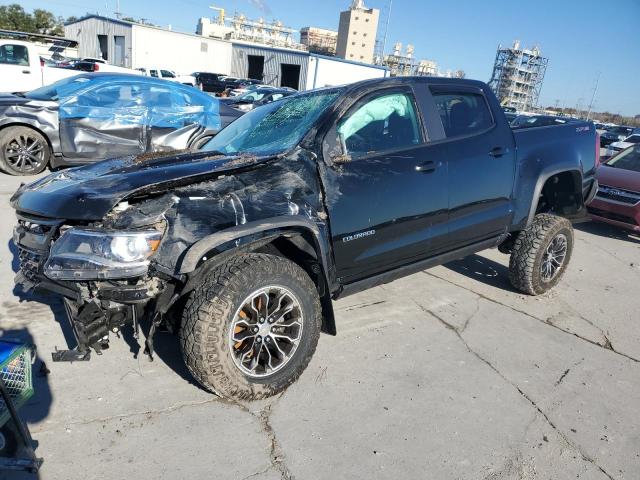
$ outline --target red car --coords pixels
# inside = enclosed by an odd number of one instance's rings
[[[640,233],[640,144],[626,149],[610,159],[598,169],[597,177],[599,184],[597,195],[587,208],[593,220],[605,222],[629,230]]]

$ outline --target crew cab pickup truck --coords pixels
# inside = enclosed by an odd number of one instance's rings
[[[30,42],[15,40],[0,40],[0,92],[26,92],[55,82],[59,80],[79,74],[84,72],[76,70],[55,67],[44,65],[34,45]]]
[[[574,244],[571,220],[583,217],[586,204],[595,196],[598,141],[593,124],[581,122],[512,131],[494,95],[484,82],[435,78],[376,79],[303,93],[255,109],[225,128],[199,151],[156,157],[124,157],[60,172],[21,187],[10,200],[19,218],[13,239],[19,248],[20,268],[15,281],[26,289],[37,287],[62,296],[78,342],[76,349],[54,352],[54,360],[87,360],[92,349],[99,352],[108,346],[109,334],[147,321],[146,352],[153,356],[153,336],[159,327],[178,333],[186,365],[200,384],[224,397],[256,400],[280,392],[299,378],[314,352],[321,331],[336,335],[332,300],[493,246],[510,255],[509,277],[516,288],[531,295],[543,294],[559,282],[568,265]]]

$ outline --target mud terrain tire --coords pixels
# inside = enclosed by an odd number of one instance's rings
[[[566,219],[552,214],[539,214],[534,219],[532,223],[520,232],[514,243],[509,266],[509,278],[511,283],[516,289],[531,295],[539,295],[548,291],[556,285],[562,277],[570,260],[574,242],[573,229],[571,223]],[[547,270],[545,275],[545,261],[547,265],[551,265],[552,273]],[[550,254],[556,261],[550,260]]]
[[[316,349],[321,325],[321,308],[316,287],[305,271],[296,264],[282,257],[264,254],[242,254],[213,269],[200,286],[193,291],[185,306],[180,334],[180,342],[185,362],[189,370],[196,380],[207,389],[223,397],[239,400],[257,400],[277,394],[295,382],[305,369]],[[258,289],[280,286],[289,291],[298,301],[302,327],[296,348],[281,369],[257,378],[243,372],[234,359],[230,331],[247,298]]]

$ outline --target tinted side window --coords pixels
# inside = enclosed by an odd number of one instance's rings
[[[154,77],[158,77],[158,73],[157,70],[153,69],[151,69],[150,72],[150,76]]]
[[[29,59],[28,50],[26,46],[20,45],[7,44],[0,46],[0,64],[5,64],[25,66],[29,66]]]
[[[465,92],[435,92],[433,95],[447,138],[470,135],[490,128],[493,124],[491,113],[483,95],[477,93]]]
[[[339,121],[337,128],[338,137],[345,154],[356,158],[363,155],[382,151],[409,148],[422,142],[418,118],[412,96],[404,93],[392,93],[367,99]]]
[[[120,108],[134,107],[140,104],[140,90],[137,85],[123,84],[113,84],[96,88],[79,95],[75,101],[75,105],[83,107],[97,107]]]

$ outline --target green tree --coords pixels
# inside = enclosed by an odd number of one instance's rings
[[[62,26],[54,15],[54,14],[46,10],[40,9],[35,9],[33,12],[33,21],[36,32],[37,33],[48,35],[55,35],[60,36],[64,34],[64,30]]]
[[[32,33],[61,36],[65,33],[60,19],[56,18],[53,13],[43,9],[35,9],[32,14],[27,12],[18,4],[12,4],[4,6],[0,6],[0,29],[4,29]]]
[[[5,6],[0,6],[0,28],[4,29],[34,33],[35,26],[33,17],[23,9],[23,7],[18,4],[12,4]]]

